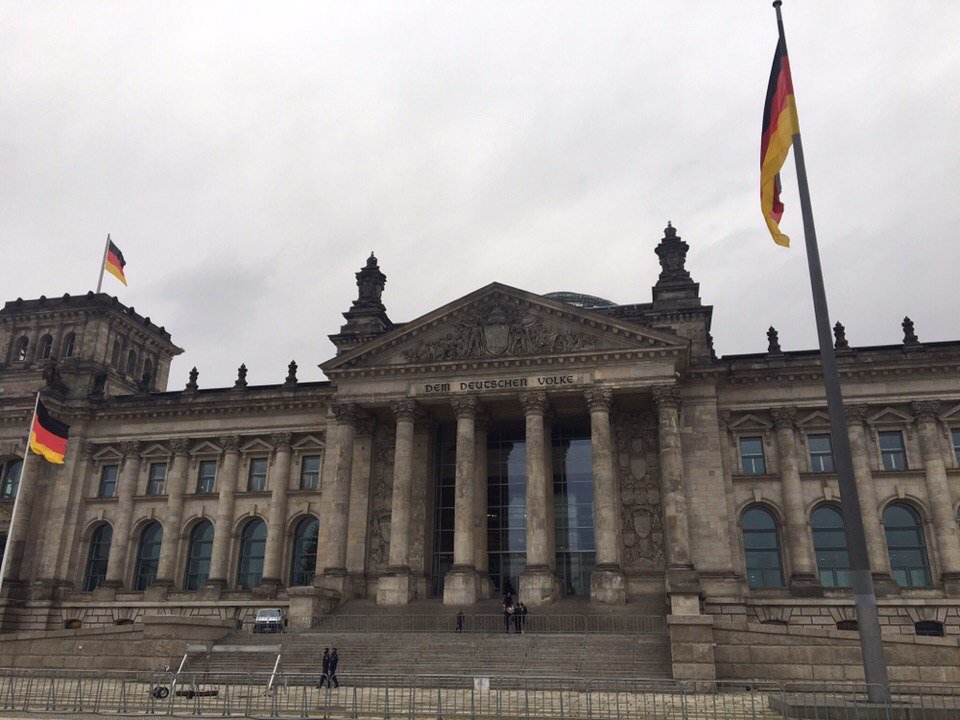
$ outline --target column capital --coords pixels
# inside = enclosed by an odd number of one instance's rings
[[[844,407],[845,418],[848,425],[863,424],[866,420],[866,415],[868,410],[868,406],[864,404],[845,404]]]
[[[170,444],[174,456],[186,456],[188,453],[190,441],[186,438],[174,438]]]
[[[120,444],[119,449],[125,459],[137,458],[139,455],[139,451],[140,443],[137,441],[128,441]]]
[[[231,452],[239,452],[239,450],[241,439],[239,435],[228,435],[220,438],[220,440],[224,453]]]
[[[915,401],[911,403],[911,411],[915,414],[917,421],[932,421],[936,422],[938,418],[937,415],[941,406],[941,401],[929,400],[923,401]]]
[[[88,462],[93,460],[93,455],[97,448],[94,444],[86,440],[80,440],[77,444],[77,452],[81,459]]]
[[[609,412],[612,406],[613,394],[612,389],[603,387],[591,387],[584,390],[584,395],[588,408],[589,412],[598,411]]]
[[[293,434],[289,432],[273,433],[270,439],[276,450],[290,450],[292,441]]]
[[[654,403],[659,410],[666,407],[679,408],[681,397],[680,387],[676,384],[663,384],[651,387]]]
[[[415,400],[411,398],[404,398],[390,403],[390,407],[396,421],[406,420],[412,422],[416,420],[421,411],[419,403]]]
[[[519,402],[523,410],[525,415],[535,414],[544,415],[548,408],[548,400],[545,392],[541,391],[527,391],[519,394]]]
[[[480,407],[479,399],[473,395],[464,395],[460,396],[455,396],[450,400],[458,419],[463,418],[475,419]]]
[[[786,407],[782,408],[772,408],[770,411],[774,424],[775,428],[780,429],[784,428],[793,429],[796,425],[796,420],[798,412],[796,407]]]
[[[336,420],[341,423],[354,424],[358,421],[360,414],[360,409],[358,403],[346,401],[348,402],[335,402],[331,404],[331,409]]]

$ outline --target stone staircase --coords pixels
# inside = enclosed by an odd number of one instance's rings
[[[341,660],[338,673],[343,679],[363,675],[445,675],[531,677],[573,677],[581,679],[631,678],[670,678],[671,670],[669,642],[662,621],[665,610],[656,606],[631,605],[601,609],[586,602],[566,601],[530,612],[526,635],[504,634],[497,618],[501,607],[495,600],[464,609],[466,627],[487,627],[488,631],[453,633],[455,611],[434,600],[418,601],[401,608],[384,608],[364,599],[345,603],[333,614],[319,618],[316,629],[275,635],[255,635],[247,629],[233,633],[218,643],[222,646],[281,646],[281,672],[320,674],[323,647],[338,647]],[[268,673],[272,671],[276,655],[246,652],[218,652],[190,657],[186,669],[190,671]],[[596,627],[598,632],[564,632],[575,620],[578,627]]]

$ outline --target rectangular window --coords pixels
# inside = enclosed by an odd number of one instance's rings
[[[267,458],[255,458],[250,460],[249,466],[247,490],[251,492],[266,490]]]
[[[149,468],[148,482],[147,487],[147,495],[160,495],[164,494],[165,487],[165,480],[167,469],[167,463],[152,463]]]
[[[906,456],[903,435],[901,431],[887,431],[877,433],[881,453],[883,468],[889,471],[906,470],[907,466]]]
[[[317,455],[303,456],[301,464],[300,489],[305,490],[316,490],[319,484],[319,480],[321,463],[321,456]]]
[[[766,473],[765,461],[763,449],[762,437],[745,437],[740,439],[740,450],[743,475],[757,475]]]
[[[114,465],[102,466],[100,477],[98,493],[98,497],[105,498],[112,497],[115,495],[118,475],[118,466]]]
[[[955,453],[957,461],[958,467],[960,467],[960,429],[952,429],[952,440]]]
[[[213,493],[215,490],[215,483],[217,471],[217,460],[204,460],[199,463],[196,492],[201,494],[206,493]]]
[[[831,436],[827,434],[808,435],[809,450],[810,454],[811,468],[814,473],[831,473],[835,471],[832,453]]]

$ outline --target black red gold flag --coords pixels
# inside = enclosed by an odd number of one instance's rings
[[[52,416],[42,402],[38,401],[30,434],[29,445],[30,449],[52,463],[63,464],[66,452],[69,428],[67,424]]]
[[[785,247],[789,247],[789,237],[780,231],[779,224],[783,214],[784,207],[780,199],[780,185],[779,174],[791,147],[793,136],[800,131],[785,40],[781,34],[777,47],[768,85],[763,116],[760,159],[761,171],[761,206],[763,215],[773,239],[777,244]]]
[[[126,286],[127,284],[124,273],[125,261],[122,253],[116,245],[111,241],[109,241],[105,261],[105,270],[114,276]]]

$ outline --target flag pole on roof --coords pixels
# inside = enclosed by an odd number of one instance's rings
[[[773,5],[776,11],[779,38],[765,104],[761,145],[761,201],[764,218],[775,242],[788,247],[790,239],[778,229],[783,210],[779,197],[779,172],[791,147],[794,152],[801,211],[828,410],[846,540],[851,569],[852,583],[867,691],[870,702],[889,702],[889,682],[879,623],[876,598],[867,549],[858,491],[853,470],[850,444],[845,421],[845,414],[810,197],[781,9],[782,0],[774,0]]]

